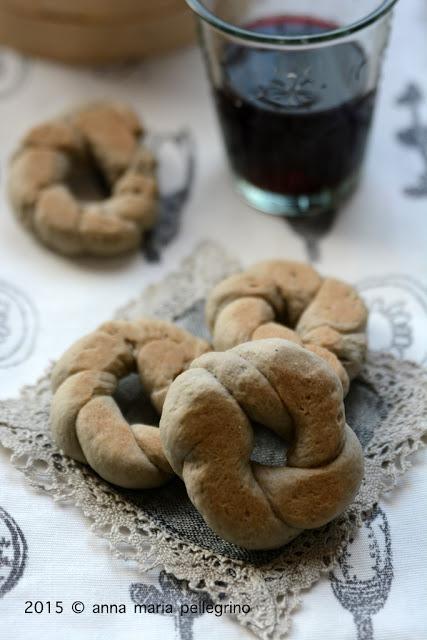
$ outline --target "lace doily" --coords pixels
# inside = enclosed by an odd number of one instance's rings
[[[93,530],[110,541],[114,553],[122,558],[135,560],[143,570],[161,566],[178,579],[187,581],[190,589],[207,593],[213,602],[246,604],[251,608],[249,613],[236,614],[238,621],[263,639],[284,637],[289,627],[290,615],[300,600],[302,592],[335,567],[349,538],[373,510],[381,494],[393,487],[398,477],[410,466],[409,455],[421,446],[427,427],[427,372],[416,364],[399,360],[388,354],[371,353],[359,378],[354,382],[346,401],[347,421],[357,433],[365,451],[366,472],[361,489],[354,503],[335,521],[316,531],[307,531],[285,548],[273,551],[251,552],[235,547],[219,538],[207,527],[188,499],[182,482],[177,479],[161,489],[135,492],[121,490],[103,481],[89,468],[63,456],[52,443],[49,428],[49,411],[50,401],[49,372],[34,386],[24,388],[19,398],[0,402],[0,443],[12,451],[11,462],[23,471],[29,481],[56,499],[77,505],[92,522]],[[204,298],[211,287],[222,278],[238,270],[239,265],[214,244],[204,242],[180,269],[114,314],[116,318],[136,318],[143,313],[175,321],[199,336],[208,337],[203,321]],[[116,399],[129,419],[155,420],[151,409],[142,396],[138,377],[130,376],[121,383]],[[267,433],[259,432],[252,458],[274,464],[277,446]]]

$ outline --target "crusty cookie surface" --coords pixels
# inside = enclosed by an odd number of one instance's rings
[[[40,241],[56,252],[71,256],[87,255],[102,256],[113,256],[137,249],[141,244],[144,232],[153,226],[157,217],[158,193],[154,159],[150,151],[141,144],[142,126],[137,115],[126,106],[118,103],[103,102],[90,104],[61,117],[36,126],[27,133],[10,162],[8,186],[9,196],[15,213]],[[81,181],[83,174],[86,179],[94,173],[102,182],[108,197],[100,201],[77,197],[71,185],[73,179]]]
[[[193,359],[209,350],[209,344],[170,323],[152,318],[142,318],[135,322],[114,321],[101,325],[97,330],[74,343],[63,355],[55,365],[51,379],[53,394],[51,406],[51,428],[55,442],[65,454],[81,462],[86,462],[106,480],[125,488],[148,488],[160,485],[167,481],[173,472],[163,452],[157,427],[139,424],[129,425],[112,396],[118,386],[119,380],[134,371],[138,372],[155,408],[160,414],[168,388],[174,378],[187,368]]]
[[[251,549],[277,548],[287,543],[304,530],[319,527],[333,519],[351,503],[363,478],[363,456],[359,441],[345,421],[342,385],[332,368],[319,356],[294,342],[281,339],[265,339],[242,344],[228,351],[208,353],[200,357],[171,384],[163,408],[160,424],[160,435],[166,456],[173,470],[184,480],[190,499],[208,524],[216,533],[234,544]],[[254,440],[251,422],[257,422],[273,430],[289,444],[286,466],[267,466],[250,461]]]
[[[271,260],[256,264],[247,270],[222,281],[212,291],[206,304],[206,319],[213,336],[213,343],[216,350],[226,350],[246,341],[277,337],[287,339],[304,346],[326,360],[332,366],[342,382],[344,393],[348,391],[349,383],[358,373],[366,357],[367,343],[366,334],[367,310],[361,298],[352,286],[337,279],[321,277],[310,265],[293,261]]]

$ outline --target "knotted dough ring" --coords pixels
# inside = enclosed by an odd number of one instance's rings
[[[123,487],[132,488],[146,488],[158,486],[167,481],[173,473],[164,455],[160,441],[158,428],[139,424],[129,425],[112,396],[120,379],[137,370],[155,408],[160,413],[170,384],[175,377],[185,370],[191,361],[209,349],[209,344],[170,323],[154,319],[144,318],[134,322],[114,321],[101,325],[97,330],[74,343],[64,354],[54,367],[51,379],[53,394],[51,409],[51,428],[56,445],[67,455],[81,462],[86,462],[106,480]]]
[[[335,518],[354,498],[363,477],[363,456],[359,440],[345,422],[342,385],[332,368],[319,356],[292,342],[281,339],[266,339],[242,344],[228,351],[207,353],[196,360],[170,386],[163,408],[160,424],[160,434],[166,456],[174,471],[184,480],[190,499],[208,524],[218,535],[235,544],[250,549],[275,548],[287,543],[305,529],[317,528]],[[249,460],[254,442],[251,420],[271,429],[288,442],[287,466],[266,466]]]
[[[213,345],[216,350],[225,350],[247,341],[265,338],[283,338],[304,346],[329,362],[341,380],[345,395],[349,388],[349,382],[358,374],[365,359],[367,346],[366,333],[367,312],[366,307],[354,288],[348,284],[332,278],[323,278],[308,264],[289,261],[273,260],[259,263],[247,270],[222,281],[212,291],[206,304],[206,321],[213,334]]]
[[[138,116],[125,105],[113,103],[95,103],[35,127],[28,132],[11,161],[8,186],[11,203],[18,217],[45,245],[59,253],[72,256],[82,255],[109,256],[120,254],[138,248],[145,231],[153,226],[156,218],[158,197],[154,157],[140,142],[142,126]],[[70,186],[73,182],[77,185],[87,181],[89,173],[97,172],[107,194],[106,199],[92,202],[78,199]]]

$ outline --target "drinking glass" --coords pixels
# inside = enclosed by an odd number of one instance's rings
[[[392,10],[397,0],[186,0],[197,15],[201,40],[229,162],[237,189],[250,204],[261,211],[279,215],[297,216],[323,213],[340,205],[355,188],[358,183],[373,115],[383,55],[389,34]]]

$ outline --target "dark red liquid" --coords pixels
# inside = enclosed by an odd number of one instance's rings
[[[341,184],[347,179],[356,175],[362,161],[373,112],[375,93],[367,90],[368,65],[366,56],[361,47],[354,43],[344,43],[306,51],[281,51],[245,47],[235,43],[227,45],[222,58],[222,84],[215,89],[216,104],[233,170],[239,177],[264,190],[287,195],[314,194]],[[246,27],[271,34],[296,35],[328,31],[338,26],[306,17],[280,16],[259,21]]]

